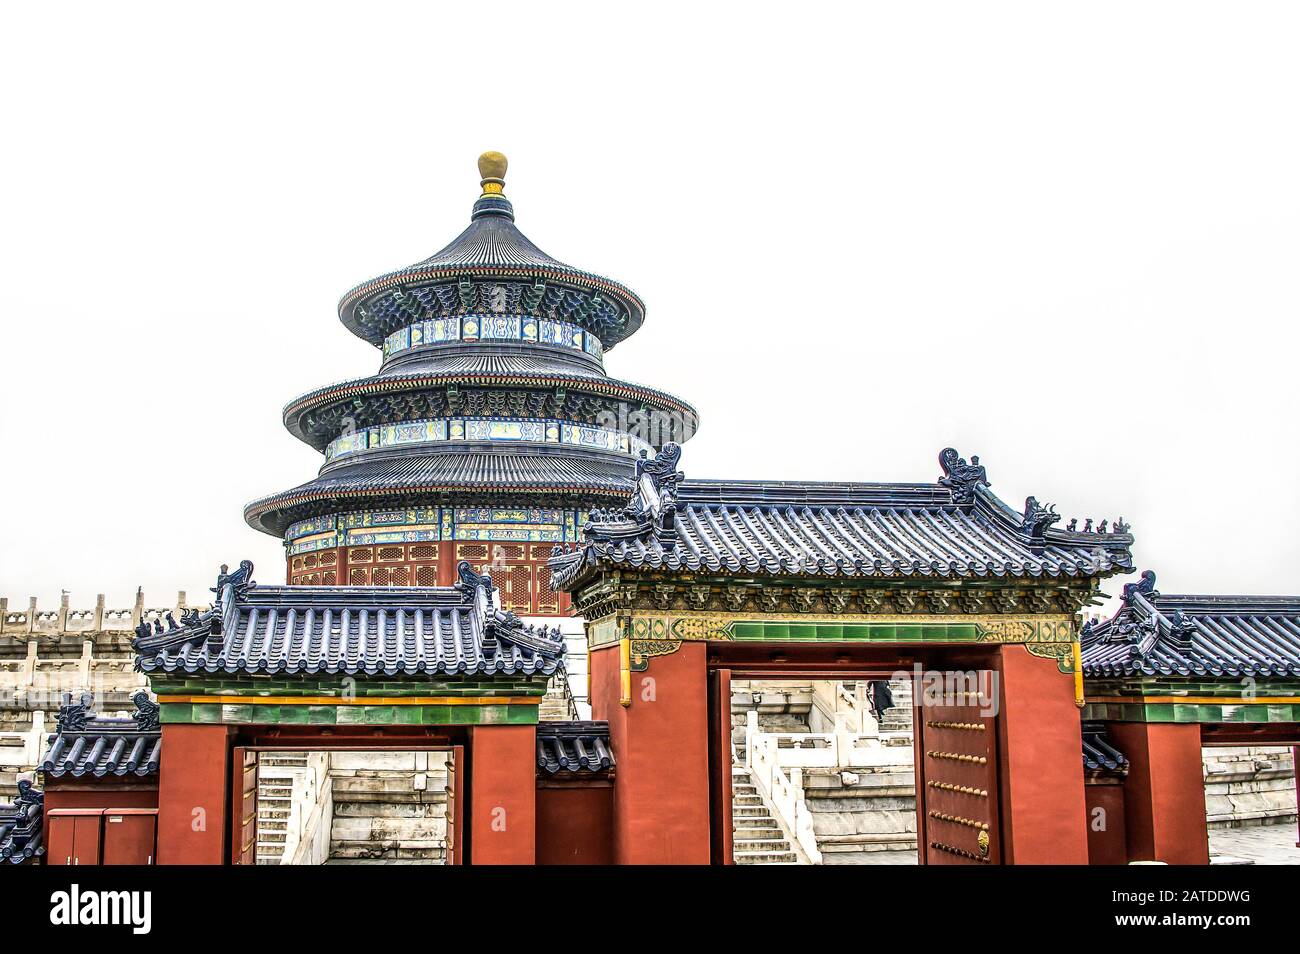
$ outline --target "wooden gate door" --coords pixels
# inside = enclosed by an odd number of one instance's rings
[[[258,756],[255,750],[237,746],[233,753],[231,820],[231,863],[237,865],[252,865],[256,863],[257,817],[257,778]]]
[[[731,670],[715,670],[709,674],[708,716],[710,729],[709,750],[711,802],[711,864],[734,865],[733,840],[733,776],[731,754],[731,713],[730,704]]]
[[[980,701],[978,693],[965,691],[935,693],[934,702],[928,701],[924,685],[914,685],[918,827],[918,843],[921,863],[939,865],[972,865],[1001,863],[998,804],[997,727],[991,704]],[[965,672],[945,681],[945,687],[965,684],[971,674]],[[996,686],[988,671],[979,671],[979,686]]]
[[[448,765],[446,812],[446,863],[450,865],[459,865],[463,863],[463,845],[462,841],[464,793],[463,779],[464,775],[464,746],[458,745],[453,747]]]

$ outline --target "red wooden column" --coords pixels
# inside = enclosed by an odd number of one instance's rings
[[[1209,864],[1209,853],[1201,743],[1200,724],[1146,723],[1108,723],[1107,732],[1112,741],[1128,758],[1130,766],[1125,783],[1126,838],[1129,860],[1163,861],[1172,864]]]
[[[617,774],[614,797],[614,857],[619,864],[708,864],[710,859],[710,802],[708,760],[708,717],[705,643],[684,641],[674,653],[650,658],[647,671],[630,673],[631,703],[621,706],[620,653],[617,644],[591,653],[590,661],[593,719],[609,721]]]
[[[536,730],[534,725],[486,725],[471,728],[470,779],[470,863],[534,865],[536,853]]]
[[[1080,711],[1075,704],[1073,675],[1060,672],[1056,660],[1031,655],[1023,645],[1005,645],[1001,649],[999,732],[999,771],[1004,862],[1012,864],[1088,864],[1088,851]]]
[[[225,848],[228,825],[230,749],[230,728],[223,725],[199,724],[164,724],[162,728],[162,759],[160,765],[158,801],[157,860],[159,864],[224,864],[227,859]]]

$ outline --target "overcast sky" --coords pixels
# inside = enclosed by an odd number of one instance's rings
[[[98,591],[120,606],[143,584],[150,605],[207,593],[219,564],[252,557],[264,582],[283,582],[282,544],[244,525],[244,503],[312,478],[322,458],[282,429],[281,406],[301,392],[377,370],[380,355],[337,322],[336,300],[355,283],[429,256],[463,229],[478,191],[477,154],[498,148],[510,158],[506,190],[523,231],[551,256],[627,283],[648,302],[644,329],[606,356],[610,374],[680,394],[700,408],[701,428],[682,455],[688,477],[933,481],[944,445],[981,456],[996,492],[1017,508],[1031,492],[1069,517],[1124,518],[1134,526],[1138,566],[1155,568],[1165,592],[1300,593],[1295,415],[1300,203],[1300,21],[1295,4],[784,4],[765,14],[757,4],[370,4],[29,4],[7,8],[1,57],[3,366],[0,376],[0,595],[91,605]]]

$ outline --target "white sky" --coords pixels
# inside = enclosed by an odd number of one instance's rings
[[[355,283],[431,255],[464,227],[477,192],[476,155],[491,147],[510,156],[507,189],[522,229],[550,255],[628,283],[649,305],[644,329],[606,358],[610,374],[682,394],[701,410],[701,429],[682,455],[688,477],[934,480],[942,446],[980,455],[998,495],[1018,507],[1030,492],[1069,515],[1128,519],[1140,567],[1156,567],[1164,591],[1299,592],[1295,363],[1300,211],[1300,13],[1290,4],[781,4],[589,5],[497,2],[454,9],[426,4],[31,4],[7,7],[0,49],[0,284],[3,294],[0,389],[0,595],[91,605],[97,591],[123,606],[141,584],[151,605],[207,594],[219,563],[254,558],[263,582],[283,581],[282,546],[243,524],[243,503],[311,478],[321,458],[282,429],[279,409],[298,393],[376,370],[380,356],[337,322],[336,300]]]

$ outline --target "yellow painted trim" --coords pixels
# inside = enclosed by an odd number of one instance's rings
[[[1240,706],[1245,705],[1300,704],[1300,696],[1258,697],[1252,700],[1217,696],[1167,696],[1121,696],[1087,697],[1085,701],[1089,703],[1168,704],[1203,704]]]
[[[1080,642],[1077,637],[1071,643],[1075,697],[1075,703],[1078,708],[1083,708],[1085,704],[1083,673]]]
[[[631,706],[631,642],[630,638],[625,637],[619,640],[620,668],[620,706],[627,707]]]
[[[529,696],[451,697],[428,696],[398,697],[377,696],[350,698],[334,696],[250,696],[228,695],[158,695],[158,703],[199,703],[282,705],[487,705],[511,704],[540,705],[541,697]]]

